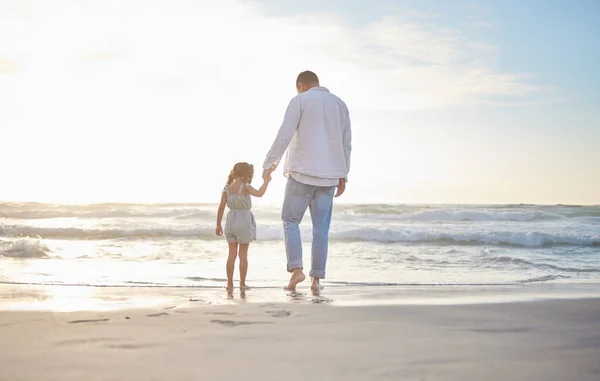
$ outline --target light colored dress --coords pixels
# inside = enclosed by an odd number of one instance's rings
[[[256,239],[256,224],[254,216],[251,210],[252,204],[250,195],[240,193],[244,185],[248,186],[251,184],[242,184],[237,194],[229,192],[229,184],[223,190],[227,197],[227,206],[229,210],[227,214],[225,226],[225,235],[227,242],[232,243],[236,242],[240,244],[248,244]]]

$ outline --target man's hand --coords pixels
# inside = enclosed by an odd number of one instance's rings
[[[337,187],[337,191],[335,195],[335,197],[339,197],[340,196],[344,193],[346,186],[346,181],[344,178],[340,178]]]
[[[219,224],[216,228],[215,232],[217,236],[222,236],[223,234],[223,230],[221,226]]]

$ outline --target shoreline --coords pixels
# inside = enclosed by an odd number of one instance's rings
[[[593,283],[566,284],[562,283],[529,285],[490,285],[422,286],[418,285],[404,286],[330,286],[325,283],[326,287],[323,291],[316,295],[309,290],[307,285],[298,288],[298,292],[293,294],[276,287],[253,288],[243,293],[237,288],[230,295],[222,287],[150,287],[138,286],[130,287],[65,285],[13,284],[0,284],[0,311],[44,311],[65,312],[88,311],[114,311],[127,309],[160,307],[166,305],[186,305],[193,304],[197,306],[251,304],[272,302],[280,304],[325,304],[336,307],[408,306],[479,305],[565,300],[587,300],[600,298],[600,285]]]

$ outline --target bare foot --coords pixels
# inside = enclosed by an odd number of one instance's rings
[[[226,291],[229,292],[233,292],[234,287],[233,284],[234,283],[228,283],[226,287]]]
[[[317,278],[312,278],[311,289],[312,291],[316,291],[316,292],[320,291],[324,289],[324,286],[320,284],[320,280]]]
[[[284,289],[288,291],[295,291],[296,289],[296,285],[304,281],[305,279],[305,274],[299,269],[298,269],[293,272],[291,277],[289,283]]]

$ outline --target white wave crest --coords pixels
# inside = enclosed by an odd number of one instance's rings
[[[506,245],[513,245],[533,247],[555,245],[600,246],[600,234],[554,234],[538,232],[511,232],[495,231],[491,232],[455,231],[401,230],[362,228],[331,233],[331,239],[354,241],[371,241],[389,243],[399,243],[403,242],[410,243],[467,244]]]
[[[46,258],[51,251],[49,248],[38,239],[21,238],[16,240],[0,240],[0,257],[15,258]]]
[[[414,222],[452,222],[471,221],[475,222],[484,221],[503,221],[524,222],[544,220],[554,220],[563,218],[560,215],[538,211],[508,211],[474,210],[447,210],[440,209],[436,210],[426,210],[401,214],[356,214],[351,212],[347,213],[355,217],[362,218],[368,218],[378,220],[384,220]]]
[[[164,227],[129,229],[105,229],[95,228],[89,229],[70,227],[51,228],[45,227],[38,227],[18,225],[0,225],[0,235],[11,237],[39,237],[47,239],[70,239],[93,240],[103,240],[125,238],[137,239],[157,237],[158,238],[197,237],[200,239],[217,239],[213,228],[204,227],[184,228],[170,228]]]
[[[416,228],[348,228],[341,230],[334,230],[329,234],[332,241],[369,241],[385,243],[404,243],[453,244],[480,245],[514,245],[532,247],[559,245],[592,246],[600,246],[600,234],[589,230],[583,231],[572,231],[568,233],[556,232],[487,231],[479,229],[475,226],[463,229],[443,228],[436,230]],[[184,227],[164,227],[129,229],[116,229],[51,228],[14,225],[4,226],[0,225],[0,236],[17,237],[36,237],[58,239],[104,240],[117,239],[144,239],[155,238],[159,239],[194,238],[201,240],[215,240],[223,238],[215,235],[214,228],[206,226]],[[258,226],[258,241],[279,241],[283,239],[283,229],[278,226]],[[310,229],[303,227],[301,231],[303,239],[307,240],[311,239]]]

